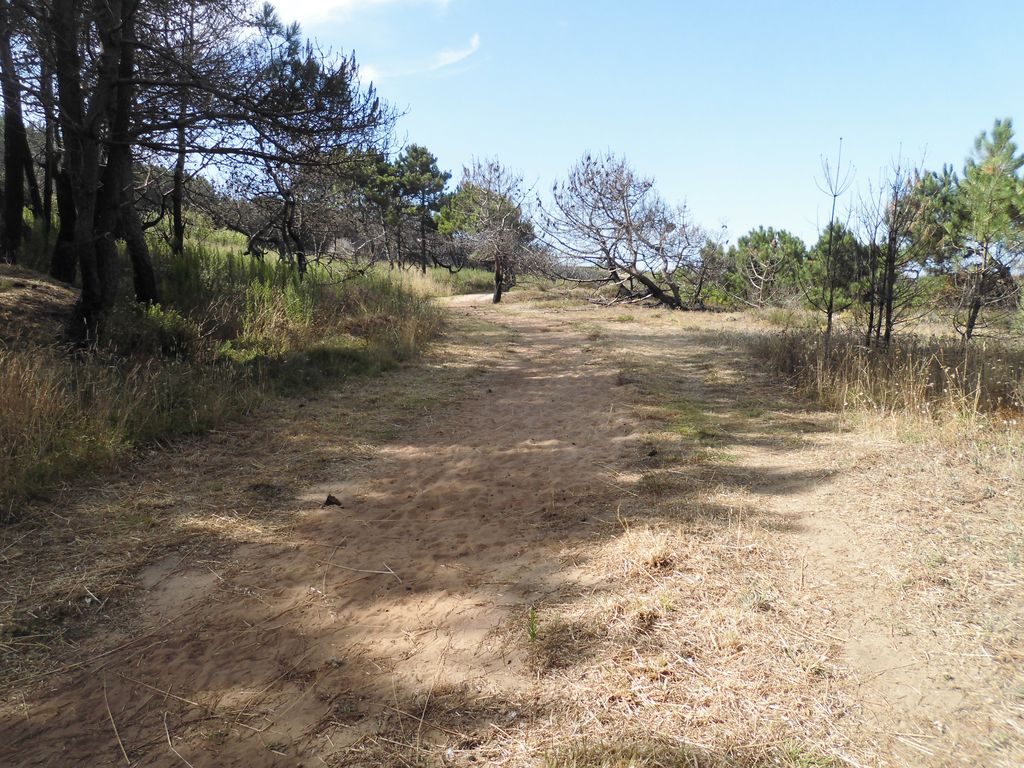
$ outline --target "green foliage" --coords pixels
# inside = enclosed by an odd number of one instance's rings
[[[1024,240],[1024,187],[1018,173],[1024,165],[1024,154],[1019,154],[1013,139],[1012,121],[1006,119],[995,121],[991,134],[983,133],[976,139],[973,156],[968,159],[958,193],[960,203],[950,224],[952,234],[977,255],[977,250],[991,247],[1011,249],[1020,249]]]
[[[1013,318],[1011,327],[1013,332],[1024,338],[1024,304],[1018,308],[1018,309]]]
[[[394,167],[396,179],[403,195],[417,215],[426,216],[439,208],[442,194],[451,174],[440,170],[437,164],[437,158],[423,146],[411,144],[399,156]]]
[[[27,268],[42,273],[49,273],[52,255],[53,245],[56,239],[58,223],[54,220],[49,236],[45,231],[43,219],[37,219],[32,215],[31,209],[25,208],[26,223],[31,225],[31,235],[22,244],[18,264]]]
[[[762,227],[752,230],[740,238],[730,250],[730,257],[738,279],[736,287],[738,292],[754,305],[775,304],[798,291],[800,275],[807,256],[807,249],[802,240],[786,231]]]
[[[89,471],[104,471],[146,443],[201,432],[251,409],[269,394],[291,394],[336,384],[341,377],[385,370],[419,351],[439,330],[442,316],[430,299],[403,286],[399,279],[384,271],[350,276],[342,281],[320,268],[311,268],[303,281],[285,265],[220,253],[192,244],[180,259],[160,252],[167,304],[145,307],[126,301],[113,311],[97,351],[77,359],[49,349],[0,350],[0,518],[19,500],[43,491],[55,482]]]
[[[430,273],[432,278],[446,288],[446,294],[451,295],[485,293],[494,289],[494,272],[479,268],[466,267],[453,272],[443,268],[431,268]]]
[[[443,235],[454,237],[480,235],[499,224],[504,231],[511,232],[518,241],[527,243],[533,240],[534,234],[532,223],[525,219],[521,208],[516,201],[498,191],[484,188],[469,181],[463,181],[445,203],[438,216],[438,231]]]
[[[840,223],[836,223],[824,231],[804,262],[801,272],[808,302],[812,308],[825,312],[831,303],[831,311],[840,312],[854,303],[860,292],[863,275],[862,268],[865,261],[864,247],[847,227]]]
[[[983,308],[1015,302],[1021,288],[1012,275],[1024,258],[1024,180],[1021,176],[1024,158],[1013,139],[1012,121],[996,120],[991,131],[983,133],[976,139],[973,153],[966,162],[962,179],[947,167],[940,173],[926,174],[917,187],[922,209],[921,222],[913,233],[922,242],[933,268],[952,273],[956,287],[954,323],[965,339],[970,339],[978,328]]]
[[[922,263],[935,272],[943,272],[949,270],[951,258],[954,254],[950,223],[957,215],[957,191],[959,182],[956,172],[949,166],[944,166],[941,172],[925,172],[918,181],[915,190],[915,204],[920,208],[912,229],[912,238],[920,249]]]
[[[470,253],[476,262],[494,264],[494,302],[499,302],[503,292],[515,286],[518,273],[529,271],[536,252],[530,248],[536,238],[533,225],[523,210],[525,195],[521,176],[510,171],[495,160],[477,160],[463,170],[463,178],[455,193],[448,198],[438,217],[438,226],[440,233],[452,239],[459,250]]]
[[[528,639],[532,642],[536,642],[539,635],[539,621],[536,607],[531,605],[529,608],[527,618],[527,631]]]
[[[460,184],[453,194],[449,195],[441,209],[438,217],[437,224],[439,233],[448,237],[454,237],[460,234],[473,232],[477,229],[474,220],[474,197],[476,193],[474,188],[466,184]]]
[[[175,358],[191,356],[198,348],[200,337],[199,329],[195,322],[185,317],[175,310],[158,305],[145,306],[132,302],[121,302],[115,309],[114,315],[109,323],[109,334],[105,341],[111,350],[125,355]]]

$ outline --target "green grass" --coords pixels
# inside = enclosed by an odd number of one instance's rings
[[[477,268],[466,268],[454,273],[442,268],[435,267],[428,270],[428,274],[434,282],[445,289],[448,295],[456,295],[494,292],[494,272]]]
[[[226,249],[224,237],[211,248],[192,242],[180,258],[155,247],[154,257],[162,282],[164,305],[144,308],[127,299],[118,304],[106,325],[97,350],[77,357],[55,348],[0,349],[0,521],[17,518],[20,503],[82,473],[101,472],[117,466],[141,446],[186,435],[199,434],[255,408],[268,396],[300,394],[335,385],[345,377],[383,372],[415,354],[441,329],[442,315],[430,298],[405,286],[398,277],[379,271],[341,276],[322,267],[312,267],[303,279],[285,264],[239,256]]]
[[[791,744],[760,754],[715,754],[696,747],[651,737],[632,739],[624,738],[615,743],[595,741],[583,741],[557,748],[545,756],[545,768],[727,768],[835,768],[845,765],[837,759],[824,755],[813,749]]]
[[[708,414],[705,408],[699,403],[693,400],[685,398],[675,398],[664,402],[663,406],[666,412],[666,417],[669,422],[668,430],[686,438],[694,440],[704,445],[714,445],[721,439],[723,433],[720,427]]]

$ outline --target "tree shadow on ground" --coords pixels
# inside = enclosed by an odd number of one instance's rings
[[[609,640],[609,626],[567,614],[533,639],[525,606],[588,599],[604,587],[573,587],[562,552],[577,552],[613,546],[625,535],[617,519],[625,512],[631,525],[684,524],[693,540],[711,539],[738,519],[781,533],[799,530],[797,520],[746,499],[733,504],[705,497],[709,489],[786,497],[828,482],[829,474],[817,470],[745,464],[739,449],[784,446],[792,453],[808,450],[806,435],[828,431],[800,404],[781,398],[766,415],[751,416],[725,386],[707,383],[698,360],[674,360],[670,389],[642,377],[632,383],[633,399],[657,409],[666,395],[684,397],[687,406],[641,423],[671,436],[654,457],[638,451],[635,416],[621,411],[621,373],[595,364],[569,335],[525,324],[529,354],[511,353],[479,382],[480,397],[447,404],[411,435],[376,441],[379,457],[293,499],[296,465],[262,466],[259,479],[242,486],[245,504],[262,503],[290,518],[287,545],[254,536],[225,560],[210,566],[193,561],[172,578],[213,571],[212,586],[193,602],[168,602],[175,612],[146,617],[122,646],[100,647],[82,665],[58,671],[20,716],[12,704],[2,710],[0,758],[10,765],[114,765],[127,754],[130,763],[167,766],[190,762],[278,766],[317,756],[339,765],[459,765],[509,756],[542,723],[583,716],[576,702],[534,694],[531,681],[586,668]],[[759,765],[754,756],[736,760],[731,746],[699,751],[646,739],[617,746],[598,741],[551,745],[551,765],[615,765],[631,756],[651,765]],[[315,450],[331,433],[328,428],[262,436]],[[631,636],[641,637],[659,617],[627,606]],[[452,657],[461,660],[461,674],[444,672]],[[328,487],[339,503],[319,508]],[[692,422],[673,430],[673,413]],[[238,545],[237,528],[220,543]],[[225,510],[215,506],[198,514],[216,517]],[[657,570],[657,558],[637,566]]]

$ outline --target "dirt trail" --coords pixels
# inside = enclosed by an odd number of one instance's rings
[[[118,737],[132,764],[154,765],[290,765],[316,755],[341,754],[364,735],[376,718],[423,707],[423,694],[468,683],[507,691],[530,681],[518,656],[493,640],[493,632],[511,610],[535,602],[567,577],[550,548],[552,533],[569,520],[582,527],[593,510],[584,500],[604,486],[596,459],[614,462],[629,431],[615,415],[616,371],[591,364],[572,332],[547,326],[543,319],[522,317],[513,321],[520,339],[507,350],[503,367],[479,381],[479,393],[390,445],[354,479],[327,483],[304,494],[310,508],[332,493],[339,503],[310,513],[299,522],[289,545],[242,546],[217,570],[168,558],[143,573],[145,623],[132,638],[117,638],[129,647],[89,664],[72,676],[57,676],[14,720],[9,710],[0,743],[0,765],[113,765],[125,762]],[[583,507],[578,515],[561,502],[570,497]]]
[[[498,741],[506,765],[541,764],[553,747],[534,732],[607,742],[638,726],[658,744],[642,752],[575,755],[565,765],[754,765],[763,753],[785,766],[1010,766],[1021,753],[1022,713],[994,703],[1013,683],[986,654],[993,637],[960,631],[1002,610],[1011,630],[1022,605],[1006,576],[956,571],[961,578],[918,590],[915,579],[950,575],[913,549],[925,530],[939,546],[981,487],[994,528],[1002,526],[1015,479],[990,490],[982,474],[961,474],[956,483],[933,483],[936,468],[895,439],[796,404],[752,365],[739,336],[724,333],[721,318],[653,315],[643,318],[513,304],[495,311],[483,297],[460,297],[451,306],[463,323],[494,322],[513,329],[495,368],[476,379],[472,395],[430,412],[364,463],[302,493],[287,544],[246,543],[213,565],[170,555],[143,572],[139,622],[129,635],[99,635],[82,649],[83,665],[51,676],[28,698],[9,699],[0,712],[0,766],[419,765],[472,765],[483,742]],[[967,594],[971,576],[1009,584],[990,606]],[[665,743],[696,749],[701,761],[665,757]],[[656,549],[636,554],[641,532]],[[902,491],[883,494],[880,475]],[[675,440],[651,444],[651,429]],[[542,606],[539,632],[529,606]],[[669,400],[675,412],[657,415]]]

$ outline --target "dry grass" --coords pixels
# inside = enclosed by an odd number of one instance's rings
[[[993,432],[990,421],[959,421],[956,431],[891,410],[848,411],[842,417],[808,407],[751,365],[745,349],[761,329],[744,318],[657,315],[643,331],[622,327],[635,322],[590,310],[574,318],[580,331],[593,337],[592,355],[620,366],[621,398],[637,424],[631,460],[609,468],[609,494],[618,501],[584,542],[560,553],[574,583],[511,616],[498,642],[525,653],[535,681],[528,710],[492,691],[468,690],[430,710],[431,738],[418,743],[396,729],[370,738],[380,765],[540,765],[574,768],[648,766],[827,768],[942,763],[941,735],[927,719],[936,706],[927,676],[955,675],[968,699],[959,723],[942,723],[980,764],[1017,765],[1023,653],[1020,641],[1024,520],[1018,500],[1024,481],[1020,432]],[[912,638],[893,664],[908,667],[906,682],[924,695],[918,712],[899,710],[913,725],[878,724],[873,680],[850,658],[848,617],[858,629],[877,612],[889,619],[877,632],[886,643]],[[852,561],[808,558],[801,518],[815,514],[819,504],[829,525],[860,540]],[[487,727],[466,730],[458,719],[481,699],[490,703]],[[880,580],[866,588],[856,566]],[[806,493],[810,508],[792,506]],[[505,722],[511,710],[528,714]]]
[[[600,546],[589,546],[586,575],[602,585],[598,590],[540,609],[538,640],[531,645],[549,707],[549,726],[538,722],[529,740],[544,745],[551,765],[838,765],[843,741],[837,725],[853,703],[834,682],[843,676],[835,659],[836,641],[813,633],[813,610],[788,598],[779,584],[782,564],[774,559],[765,531],[739,523],[711,532],[694,528],[693,517],[652,528],[638,512],[634,523]],[[785,760],[787,753],[804,755],[805,763]]]
[[[1019,345],[983,340],[964,347],[956,342],[934,338],[925,339],[912,335],[897,339],[888,351],[865,348],[854,336],[836,336],[827,346],[821,334],[786,332],[759,337],[755,347],[758,354],[776,371],[829,407],[844,409],[876,408],[928,418],[947,417],[973,419],[985,414],[1008,417],[1024,412],[1024,349]]]
[[[169,272],[168,298],[176,299],[183,310],[121,306],[115,312],[102,346],[89,354],[76,355],[55,346],[11,341],[9,348],[0,347],[0,523],[20,516],[20,506],[29,498],[84,472],[103,472],[149,443],[202,432],[249,411],[270,393],[298,394],[328,385],[352,373],[371,373],[391,367],[420,351],[439,330],[442,316],[429,300],[377,274],[355,278],[338,285],[293,282],[264,266],[241,266],[211,258]],[[14,327],[31,327],[43,310],[36,304],[21,304],[23,297],[5,292],[0,299]],[[50,336],[57,336],[57,313],[50,312]],[[66,309],[67,298],[48,302]]]
[[[821,504],[831,505],[839,522],[878,536],[876,568],[892,576],[882,609],[878,593],[856,610],[887,610],[896,636],[933,637],[938,623],[943,639],[918,646],[940,671],[977,685],[974,711],[964,719],[962,741],[987,731],[994,765],[1014,765],[1014,726],[1020,711],[1020,605],[1023,519],[1011,500],[1024,484],[1024,445],[1017,431],[992,430],[990,421],[971,421],[951,433],[935,421],[929,431],[891,411],[855,419],[805,411],[744,366],[743,350],[760,330],[744,319],[727,346],[720,330],[698,350],[705,318],[660,318],[649,342],[630,335],[619,384],[638,390],[634,412],[645,428],[638,436],[635,465],[616,474],[616,485],[636,493],[623,499],[614,534],[568,557],[585,563],[587,589],[541,606],[533,652],[548,707],[550,728],[532,732],[528,743],[547,744],[546,764],[560,766],[695,765],[850,766],[879,764],[892,741],[911,754],[938,756],[928,741],[890,733],[867,721],[856,687],[864,684],[829,613],[820,613],[823,594],[805,591],[804,580],[834,579],[838,609],[845,612],[843,574],[810,570],[788,541],[794,523],[763,508],[771,482],[739,446],[762,444],[796,457],[827,435],[831,445],[842,430],[855,429],[836,480],[823,485]],[[678,349],[665,345],[665,330],[685,325]],[[936,482],[936,456],[944,457],[946,482]],[[873,435],[897,436],[898,441],[881,450]],[[878,485],[878,461],[887,468],[884,488]],[[904,755],[896,764],[914,764]]]
[[[631,341],[628,361],[617,351],[612,358],[621,364],[620,385],[630,387],[631,412],[642,428],[634,437],[635,459],[612,475],[609,490],[622,501],[588,541],[562,554],[567,568],[576,566],[577,589],[569,588],[509,620],[503,641],[526,652],[536,677],[540,714],[525,730],[491,735],[473,754],[518,765],[581,766],[844,766],[850,745],[841,725],[856,704],[840,684],[846,674],[837,660],[838,642],[826,633],[814,609],[790,591],[786,572],[791,565],[753,495],[733,486],[746,470],[732,466],[735,458],[726,448],[750,419],[738,413],[714,412],[705,400],[733,385],[734,371],[718,364],[701,372],[697,388],[688,370],[652,337],[647,343]],[[587,318],[581,331],[616,344],[615,333],[597,313]],[[756,427],[760,435],[786,417],[768,415]],[[733,481],[723,484],[723,472],[733,472]]]
[[[129,597],[140,588],[139,572],[168,552],[201,568],[219,569],[223,554],[240,544],[287,543],[296,516],[321,504],[301,497],[302,491],[326,477],[342,478],[357,471],[411,423],[465,395],[474,377],[497,360],[507,332],[489,325],[459,321],[458,335],[428,349],[425,354],[384,375],[347,382],[309,397],[269,398],[250,415],[228,421],[200,440],[178,442],[137,455],[116,474],[58,485],[51,500],[26,503],[16,521],[0,528],[0,691],[20,680],[35,680],[69,660],[80,661],[78,645],[97,625],[124,632],[134,623]]]
[[[105,472],[144,443],[202,431],[250,409],[259,399],[262,393],[249,372],[193,367],[181,362],[155,360],[124,362],[94,357],[79,362],[52,348],[0,350],[0,516],[0,523],[20,518],[24,500],[62,480],[88,473]]]
[[[627,455],[607,467],[608,486],[583,499],[563,499],[570,538],[551,544],[566,576],[563,586],[511,615],[493,641],[526,660],[527,677],[516,690],[493,688],[487,677],[392,702],[352,746],[331,754],[344,766],[544,765],[553,767],[838,768],[890,765],[941,765],[947,744],[964,744],[979,765],[1020,765],[1024,650],[1021,646],[1024,540],[1021,498],[1024,444],[1018,431],[993,432],[982,420],[952,434],[936,421],[926,429],[895,410],[836,415],[815,410],[771,382],[748,357],[749,319],[658,314],[646,327],[589,309],[582,322],[593,333],[595,365],[620,368],[612,411],[626,414],[634,428]],[[876,612],[889,622],[877,632],[887,644],[907,637],[909,667],[923,664],[936,679],[955,674],[966,703],[949,739],[928,720],[934,704],[923,697],[910,728],[868,720],[877,690],[849,656],[850,635],[837,627],[838,617],[852,617],[858,632]],[[198,502],[165,488],[128,493],[145,519],[168,517],[214,541],[287,534],[287,518],[238,515],[237,521],[175,510]],[[308,446],[318,444],[320,428],[306,422],[312,438],[271,458],[244,499],[261,499],[259,510],[278,509],[290,492],[285,478],[309,472]],[[343,432],[356,429],[362,414],[379,415],[383,431],[409,386],[442,393],[452,382],[416,367],[400,373],[378,398],[357,396],[346,406]],[[851,555],[824,549],[808,557],[808,517],[857,542]],[[361,461],[381,436],[372,434],[317,460]],[[237,488],[204,487],[202,497],[238,509]],[[463,326],[494,357],[505,347],[486,329]],[[334,724],[350,725],[361,716],[358,704],[339,700]],[[118,581],[98,564],[83,583],[101,598],[95,583]],[[0,543],[0,559],[35,546],[30,540]],[[474,356],[444,350],[445,359],[467,360],[458,376],[472,373]],[[59,585],[82,604],[89,595],[70,579]],[[262,435],[242,455],[262,458],[268,435]],[[913,676],[907,683],[930,695],[935,681]],[[914,744],[909,757],[892,749],[899,739]],[[291,433],[268,426],[275,446]]]

